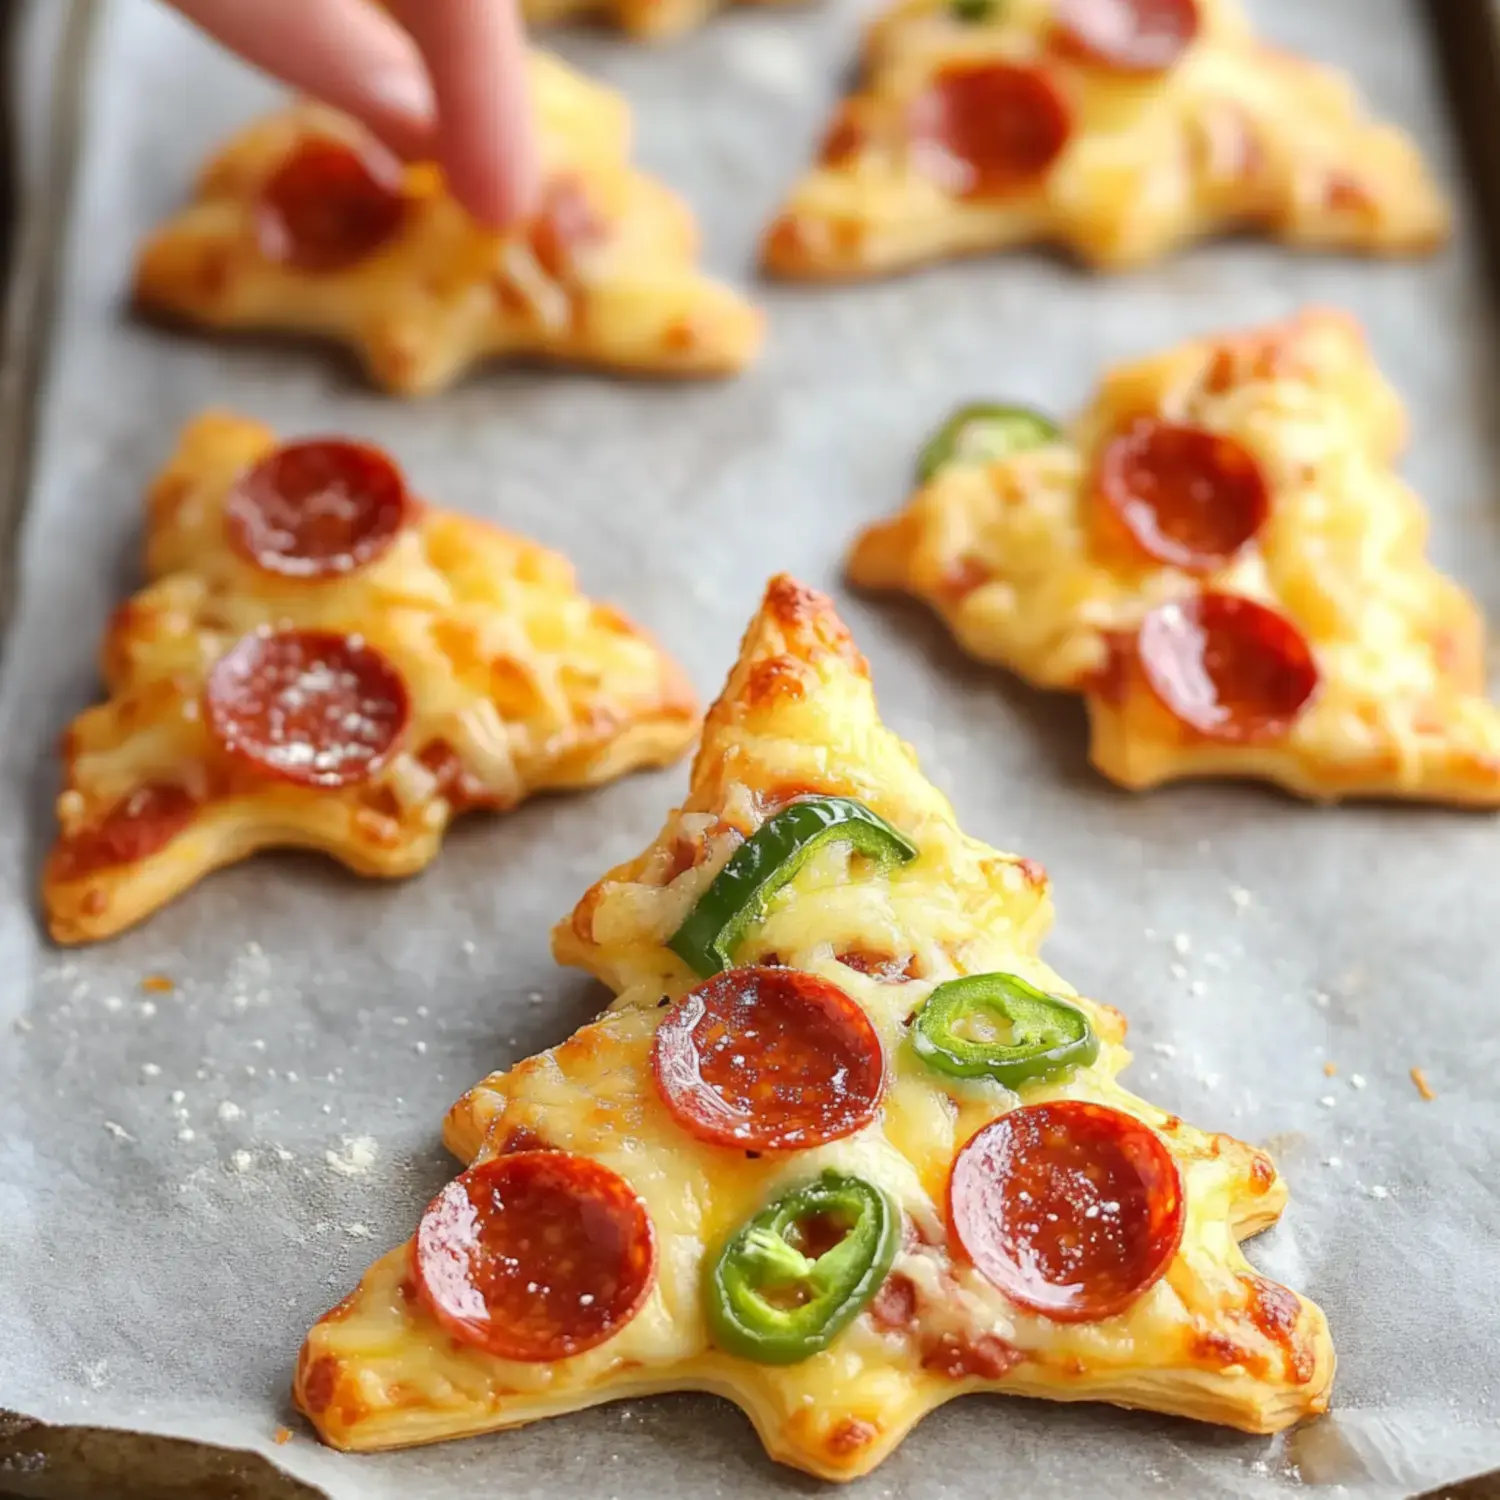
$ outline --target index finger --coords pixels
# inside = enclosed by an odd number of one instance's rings
[[[437,150],[452,191],[475,216],[499,228],[531,212],[539,191],[540,166],[530,96],[529,55],[517,0],[394,0],[393,8],[423,54],[437,100]]]

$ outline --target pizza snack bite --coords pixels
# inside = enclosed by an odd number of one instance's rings
[[[814,169],[799,182],[764,241],[767,269],[786,277],[844,279],[886,273],[952,257],[1041,243],[1063,246],[1096,268],[1121,269],[1153,261],[1188,241],[1248,229],[1300,246],[1388,254],[1427,252],[1447,238],[1450,212],[1413,144],[1401,131],[1369,119],[1348,80],[1327,68],[1255,40],[1236,0],[897,0],[869,32],[863,80],[834,117]]]
[[[539,26],[582,19],[605,18],[638,40],[657,42],[674,38],[700,26],[721,8],[721,0],[523,0],[523,10],[529,23]],[[738,4],[783,5],[788,0],[738,0]]]
[[[669,189],[630,166],[630,119],[624,99],[538,51],[531,67],[545,181],[541,206],[527,226],[501,235],[479,226],[448,193],[439,170],[429,162],[403,167],[357,124],[320,106],[300,103],[247,128],[205,167],[193,202],[148,238],[136,267],[136,298],[141,307],[213,328],[275,330],[326,336],[358,350],[379,385],[411,396],[441,389],[479,360],[509,353],[674,377],[732,374],[753,359],[762,339],[761,315],[738,294],[697,270],[698,229],[689,210]]]
[[[1269,1433],[1326,1408],[1335,1359],[1321,1311],[1250,1268],[1238,1242],[1277,1220],[1287,1189],[1264,1152],[1164,1113],[1122,1089],[1125,1022],[1116,1010],[1078,995],[1037,956],[1052,915],[1045,871],[966,837],[905,746],[880,722],[865,665],[827,599],[783,576],[774,580],[704,733],[688,797],[644,853],[601,878],[553,935],[556,958],[597,976],[617,994],[608,1012],[560,1045],[488,1078],[451,1110],[444,1138],[468,1168],[426,1208],[413,1239],[376,1262],[350,1296],[312,1328],[297,1364],[295,1398],[325,1440],[343,1449],[380,1449],[492,1431],[623,1397],[687,1388],[719,1393],[743,1407],[772,1457],[830,1480],[870,1471],[928,1410],[969,1391],[1108,1401]]]
[[[934,606],[969,653],[1010,668],[1037,686],[1082,692],[1089,710],[1094,765],[1126,788],[1204,776],[1262,777],[1306,798],[1399,797],[1491,807],[1500,805],[1500,710],[1485,697],[1484,622],[1470,597],[1426,559],[1427,521],[1419,500],[1392,470],[1405,436],[1405,414],[1351,318],[1324,310],[1251,332],[1199,340],[1109,372],[1093,404],[1065,433],[1036,412],[987,405],[963,409],[932,440],[918,465],[921,486],[898,518],[872,526],[856,543],[848,568],[855,583],[911,593]]]
[[[64,788],[57,801],[59,836],[44,873],[44,903],[53,937],[68,944],[105,938],[140,920],[214,870],[270,846],[319,848],[364,876],[403,877],[435,858],[449,820],[470,808],[509,809],[535,791],[595,785],[642,766],[669,764],[688,749],[699,725],[693,693],[678,667],[620,614],[579,594],[571,565],[558,554],[475,519],[428,507],[413,495],[393,458],[371,445],[333,437],[282,443],[262,424],[218,413],[193,421],[148,495],[147,587],[113,615],[101,654],[108,701],[79,715],[63,738]]]

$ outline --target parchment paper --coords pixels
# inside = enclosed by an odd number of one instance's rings
[[[389,444],[424,493],[567,548],[587,585],[661,632],[707,696],[717,691],[766,576],[781,567],[834,590],[872,664],[884,708],[977,835],[1048,864],[1060,917],[1049,955],[1062,972],[1133,1019],[1135,1088],[1197,1121],[1274,1147],[1293,1189],[1287,1221],[1252,1248],[1256,1263],[1327,1307],[1342,1359],[1333,1416],[1277,1442],[1103,1409],[972,1398],[933,1417],[855,1495],[937,1500],[995,1494],[1280,1497],[1303,1478],[1358,1496],[1401,1495],[1500,1463],[1500,1239],[1496,870],[1500,831],[1492,818],[1434,810],[1310,809],[1258,788],[1197,787],[1132,798],[1088,771],[1082,712],[966,662],[920,611],[848,596],[839,559],[856,526],[898,502],[920,437],[959,398],[1010,394],[1064,412],[1085,401],[1100,363],[1323,300],[1354,309],[1412,408],[1416,440],[1404,468],[1432,506],[1435,553],[1500,616],[1500,504],[1495,477],[1492,326],[1469,241],[1432,263],[1372,265],[1227,244],[1125,280],[1091,279],[1045,256],[995,259],[858,289],[756,289],[772,314],[771,346],[760,367],[730,385],[659,387],[554,371],[491,372],[420,406],[382,400],[337,356],[272,342],[212,343],[136,325],[121,307],[133,243],[181,197],[201,156],[273,93],[145,0],[113,0],[97,41],[83,164],[0,701],[0,1405],[52,1422],[131,1427],[254,1448],[338,1497],[808,1494],[812,1482],[768,1464],[740,1414],[706,1397],[630,1403],[508,1435],[391,1457],[347,1458],[320,1449],[285,1398],[303,1330],[410,1226],[452,1166],[437,1141],[442,1110],[485,1071],[560,1039],[606,998],[549,961],[546,931],[596,875],[646,842],[686,782],[682,768],[457,828],[432,872],[404,885],[360,882],[317,858],[265,857],[219,876],[118,942],[64,955],[40,937],[33,890],[52,824],[57,732],[95,694],[94,650],[108,611],[138,580],[140,494],[181,422],[208,402],[237,407],[293,430],[345,429]],[[624,88],[638,108],[641,159],[686,193],[703,216],[710,264],[747,279],[757,231],[808,153],[854,49],[856,12],[837,1],[805,11],[730,14],[679,46],[638,50],[604,34],[559,37],[560,51]],[[1424,35],[1401,0],[1257,0],[1251,8],[1268,36],[1350,67],[1379,107],[1414,130],[1450,181],[1457,175]],[[1407,1075],[1416,1064],[1438,1096],[1426,1103]]]

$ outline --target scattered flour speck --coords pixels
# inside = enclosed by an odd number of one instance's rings
[[[375,1140],[370,1136],[341,1137],[339,1150],[328,1149],[324,1154],[325,1161],[330,1168],[340,1175],[348,1177],[364,1176],[376,1161],[379,1149]]]
[[[137,1006],[139,1015],[144,1019],[150,1019],[156,1016],[158,1008],[155,1002],[150,1000],[141,1000]]]
[[[226,1123],[232,1122],[241,1118],[244,1112],[233,1100],[224,1100],[219,1104],[217,1113],[220,1120]]]
[[[192,1142],[195,1138],[195,1132],[191,1127],[185,1126],[177,1132],[177,1140],[184,1142]]]
[[[373,1233],[369,1227],[362,1223],[354,1223],[344,1226],[344,1233],[352,1238],[361,1239],[371,1238]]]
[[[239,1149],[232,1154],[231,1163],[234,1170],[239,1173],[246,1173],[252,1168],[254,1160],[252,1153],[244,1149]]]
[[[124,1001],[119,995],[109,995],[102,998],[102,1003],[106,1009],[112,1012],[118,1012],[122,1010],[124,1006]]]
[[[134,1137],[121,1125],[111,1120],[104,1120],[104,1128],[115,1138],[125,1141],[133,1141]]]

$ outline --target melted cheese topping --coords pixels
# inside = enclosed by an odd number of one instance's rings
[[[1251,773],[1317,798],[1374,793],[1500,805],[1500,711],[1483,697],[1483,623],[1471,600],[1424,557],[1427,523],[1420,502],[1390,467],[1404,440],[1405,420],[1398,398],[1374,366],[1357,326],[1339,314],[1313,313],[1248,335],[1199,341],[1108,374],[1098,397],[1059,444],[985,465],[949,467],[913,497],[902,516],[868,530],[853,550],[849,570],[858,583],[913,592],[934,606],[973,655],[1005,665],[1041,686],[1083,690],[1106,662],[1110,632],[1132,632],[1155,605],[1214,588],[1271,605],[1295,623],[1310,643],[1323,681],[1317,697],[1284,738],[1258,745],[1219,745],[1195,735],[1167,713],[1137,674],[1120,695],[1089,691],[1096,765],[1127,786],[1144,786],[1180,776]],[[1234,438],[1255,457],[1269,485],[1271,513],[1260,533],[1228,565],[1199,576],[1098,543],[1093,527],[1092,473],[1098,449],[1131,419],[1146,413]]]
[[[841,118],[865,143],[846,159],[816,168],[798,184],[766,243],[767,264],[784,275],[838,277],[874,273],[948,256],[1042,241],[1064,244],[1095,265],[1118,268],[1147,262],[1190,240],[1248,224],[1293,243],[1397,253],[1431,248],[1447,236],[1448,211],[1412,143],[1399,130],[1367,121],[1348,82],[1331,71],[1255,41],[1234,0],[1196,0],[1203,21],[1198,38],[1165,75],[1131,76],[1075,61],[1050,45],[1052,0],[1005,0],[985,22],[960,21],[946,0],[900,0],[870,30],[866,83],[843,107]],[[946,64],[975,59],[1044,66],[1061,88],[1074,117],[1073,135],[1041,184],[999,198],[958,198],[914,164],[905,124],[913,102]]]
[[[1081,997],[1103,1044],[1092,1067],[1014,1093],[988,1082],[960,1083],[926,1069],[907,1043],[907,1017],[943,979],[999,968],[1063,996],[1074,992],[1036,956],[1050,913],[1041,870],[963,836],[945,800],[920,776],[908,752],[879,722],[865,675],[826,600],[778,579],[705,735],[689,799],[643,856],[605,877],[555,935],[558,958],[585,966],[619,993],[609,1012],[561,1045],[486,1080],[452,1111],[446,1137],[459,1156],[483,1159],[534,1139],[597,1159],[629,1180],[646,1202],[659,1235],[659,1280],[641,1313],[605,1345],[556,1365],[515,1365],[454,1343],[403,1285],[407,1251],[381,1260],[349,1300],[312,1330],[299,1365],[298,1397],[325,1437],[341,1447],[379,1447],[485,1430],[647,1390],[701,1388],[723,1393],[747,1410],[772,1455],[829,1478],[870,1469],[923,1413],[964,1390],[992,1388],[1064,1399],[1110,1399],[1269,1431],[1323,1406],[1333,1365],[1318,1309],[1252,1275],[1236,1241],[1278,1214],[1285,1192],[1265,1155],[1225,1136],[1207,1136],[1126,1093],[1114,1079],[1128,1059],[1118,1014]],[[857,1135],[804,1153],[751,1155],[698,1142],[674,1123],[651,1081],[648,1050],[662,1009],[696,980],[663,944],[767,807],[792,789],[861,796],[918,844],[918,859],[884,876],[837,844],[823,848],[780,894],[737,958],[748,963],[769,957],[836,982],[866,1009],[883,1040],[892,1079],[879,1117]],[[1183,1173],[1188,1229],[1167,1274],[1123,1314],[1094,1324],[1055,1324],[1015,1305],[949,1252],[942,1205],[953,1155],[976,1129],[1018,1103],[1055,1098],[1093,1099],[1142,1118],[1160,1132]],[[781,1368],[732,1359],[710,1346],[701,1308],[704,1261],[745,1218],[829,1165],[881,1185],[902,1208],[908,1239],[893,1273],[912,1284],[911,1315],[889,1323],[868,1310],[822,1354]],[[947,1372],[955,1353],[979,1360],[997,1346],[1016,1362],[998,1378]],[[916,976],[886,983],[839,959],[892,958]],[[1268,1297],[1284,1319],[1279,1330],[1260,1310]]]
[[[203,805],[190,829],[149,859],[93,871],[76,880],[49,876],[47,897],[56,937],[98,937],[140,917],[209,869],[267,844],[298,843],[323,848],[364,874],[402,875],[428,864],[453,813],[471,805],[508,809],[534,790],[594,784],[642,764],[668,763],[687,748],[697,724],[693,694],[675,665],[615,611],[582,595],[564,557],[469,518],[422,507],[385,554],[348,576],[312,582],[265,574],[229,548],[224,530],[224,500],[239,475],[277,446],[269,428],[226,415],[194,422],[151,492],[147,569],[156,580],[115,615],[103,653],[109,700],[76,719],[66,740],[67,784],[58,806],[63,839],[84,834],[136,789],[158,783],[186,787]],[[369,780],[344,788],[309,788],[280,782],[225,756],[199,710],[211,666],[239,639],[262,627],[320,629],[357,635],[388,658],[406,682],[412,712],[398,752]],[[442,781],[433,768],[453,757]]]
[[[690,212],[667,188],[631,169],[629,115],[624,100],[545,54],[534,53],[533,80],[544,175],[579,186],[603,232],[572,248],[566,267],[548,266],[525,229],[500,236],[477,225],[447,192],[435,166],[422,163],[406,168],[407,218],[394,240],[357,264],[337,273],[312,274],[268,260],[260,251],[255,219],[260,188],[300,142],[311,139],[364,140],[355,123],[321,107],[301,106],[270,117],[240,133],[203,172],[195,202],[160,228],[142,249],[135,280],[143,304],[215,327],[276,329],[325,335],[359,349],[378,382],[410,395],[443,387],[480,358],[523,351],[627,369],[690,375],[734,372],[754,357],[761,339],[761,317],[738,294],[700,274],[694,267],[698,233]]]

